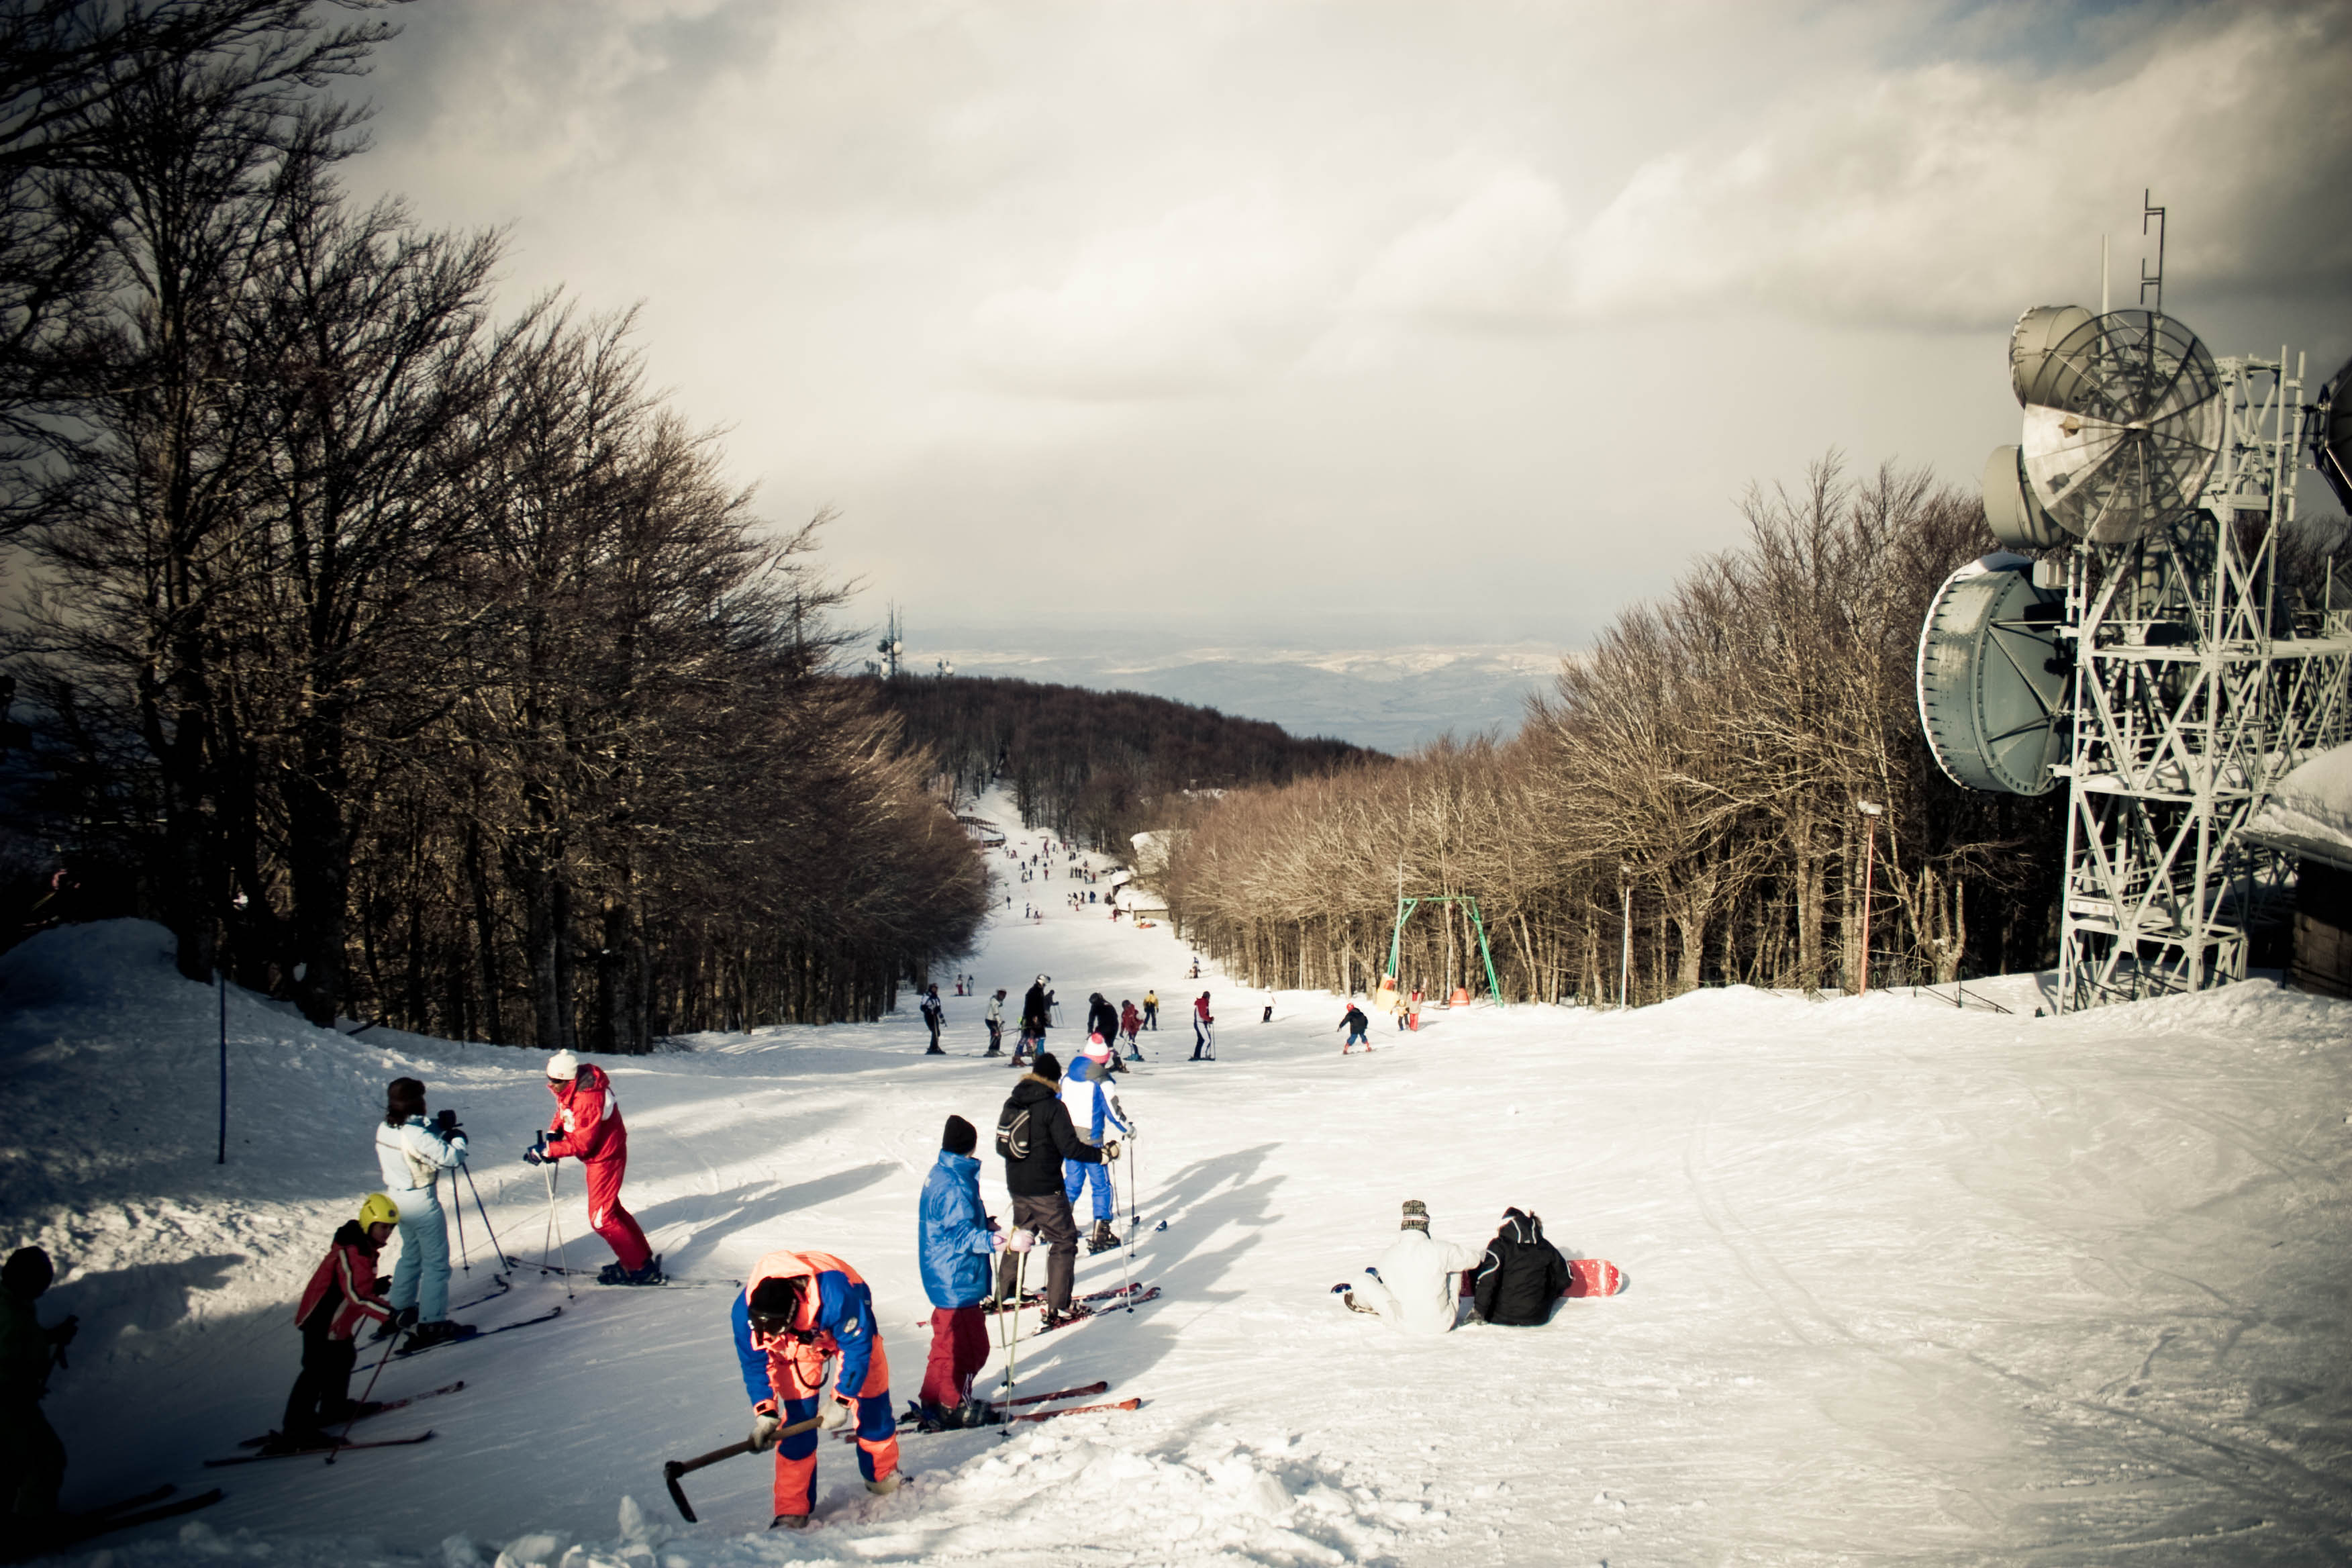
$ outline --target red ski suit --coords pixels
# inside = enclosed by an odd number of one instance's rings
[[[586,1184],[590,1226],[611,1245],[622,1268],[635,1273],[651,1261],[651,1249],[638,1224],[619,1201],[627,1157],[626,1131],[616,1098],[604,1071],[592,1064],[583,1066],[572,1085],[549,1084],[559,1106],[549,1129],[546,1154],[580,1160]]]
[[[330,1340],[351,1341],[362,1321],[388,1321],[391,1313],[377,1287],[375,1265],[380,1250],[354,1223],[339,1230],[330,1252],[315,1269],[300,1299],[294,1320],[299,1327],[332,1295],[337,1304],[325,1332]]]
[[[860,1472],[869,1483],[897,1471],[899,1456],[888,1385],[888,1367],[868,1288],[854,1268],[830,1254],[779,1250],[761,1258],[733,1305],[732,1321],[740,1370],[755,1411],[776,1409],[787,1426],[816,1415],[823,1397],[854,1401]],[[819,1432],[811,1429],[778,1442],[773,1500],[775,1515],[804,1517],[812,1511]],[[750,1325],[749,1303],[763,1280],[802,1277],[799,1309],[789,1330],[772,1338],[762,1337]],[[829,1396],[825,1389],[828,1359],[837,1357],[841,1366]]]

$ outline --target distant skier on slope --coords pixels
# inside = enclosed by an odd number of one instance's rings
[[[1024,1056],[1045,1048],[1050,1020],[1050,997],[1046,988],[1050,977],[1041,973],[1024,995],[1021,1016],[1022,1037],[1016,1047],[1016,1055]]]
[[[548,1058],[548,1087],[559,1105],[541,1143],[524,1152],[527,1163],[551,1163],[567,1155],[580,1160],[586,1185],[590,1226],[612,1246],[618,1260],[599,1272],[600,1282],[619,1285],[656,1285],[664,1282],[658,1263],[635,1219],[621,1203],[620,1193],[626,1169],[627,1136],[617,1099],[604,1070],[565,1050]]]
[[[301,1369],[288,1399],[278,1429],[264,1447],[272,1452],[294,1452],[328,1446],[327,1426],[351,1419],[356,1410],[349,1395],[349,1379],[356,1360],[355,1334],[362,1322],[393,1323],[395,1312],[379,1287],[375,1262],[404,1213],[386,1194],[372,1194],[361,1204],[356,1219],[345,1221],[335,1232],[328,1253],[313,1271],[293,1315],[302,1337]]]
[[[869,1491],[887,1494],[901,1485],[887,1355],[866,1284],[850,1265],[826,1253],[779,1250],[761,1257],[731,1309],[735,1352],[754,1416],[750,1440],[753,1452],[777,1447],[772,1528],[805,1528],[813,1509],[819,1436],[855,1422],[860,1470]],[[778,1439],[779,1427],[820,1415],[828,1359],[837,1357],[840,1366],[818,1427]]]
[[[977,1130],[961,1116],[948,1117],[940,1152],[924,1183],[919,1205],[919,1260],[925,1290],[932,1306],[930,1351],[918,1402],[926,1426],[933,1428],[988,1425],[986,1405],[972,1400],[972,1382],[989,1354],[990,1338],[982,1302],[990,1291],[992,1256],[1005,1246],[1005,1238],[984,1210],[978,1189]]]
[[[388,1293],[394,1314],[376,1337],[413,1327],[412,1349],[471,1336],[472,1326],[448,1321],[449,1258],[446,1215],[437,1201],[437,1175],[460,1169],[468,1157],[468,1142],[451,1111],[428,1123],[425,1084],[416,1079],[402,1076],[387,1085],[385,1114],[373,1133],[383,1192],[396,1211],[401,1249]]]
[[[1097,1162],[1113,1150],[1097,1148],[1078,1136],[1058,1092],[1062,1068],[1052,1052],[1040,1051],[1033,1070],[1019,1080],[1003,1108],[995,1139],[996,1151],[1004,1158],[1006,1184],[1013,1201],[1013,1226],[1048,1242],[1045,1325],[1049,1328],[1087,1312],[1070,1302],[1078,1236],[1064,1179],[1065,1161]],[[1008,1305],[1017,1300],[1015,1258],[1010,1252],[999,1264],[996,1299]]]
[[[988,1047],[984,1055],[991,1057],[1002,1056],[1002,1032],[1003,1025],[1003,1005],[1007,993],[1003,988],[999,988],[993,994],[985,1009],[985,1023],[988,1037]]]
[[[1118,1030],[1118,1020],[1117,1011],[1098,991],[1089,995],[1087,1027],[1089,1034],[1098,1036],[1107,1042],[1116,1039]]]
[[[1368,1053],[1373,1050],[1368,1040],[1369,1018],[1356,1004],[1351,1000],[1339,1027],[1349,1031],[1341,1054],[1348,1054],[1355,1044],[1363,1043]]]
[[[1133,1002],[1123,999],[1120,1016],[1120,1030],[1128,1043],[1130,1060],[1143,1060],[1138,1038],[1140,1030],[1141,1019]]]
[[[1363,1284],[1334,1286],[1350,1310],[1378,1314],[1401,1330],[1420,1335],[1450,1332],[1458,1318],[1460,1296],[1453,1277],[1479,1266],[1484,1255],[1476,1248],[1436,1240],[1428,1234],[1429,1217],[1425,1205],[1416,1199],[1404,1202],[1400,1234]]]
[[[944,1007],[935,983],[927,986],[919,1005],[920,1014],[929,1032],[929,1044],[925,1054],[945,1054],[939,1041],[944,1021]]]
[[[0,1505],[18,1531],[44,1535],[56,1519],[58,1496],[67,1466],[67,1451],[40,1408],[52,1366],[62,1363],[64,1349],[77,1334],[78,1320],[70,1315],[52,1326],[40,1323],[34,1303],[53,1283],[55,1269],[47,1251],[37,1246],[16,1249],[0,1268],[0,1463],[6,1467],[0,1478]]]
[[[1204,1059],[1204,1051],[1210,1050],[1214,1019],[1210,1011],[1210,993],[1203,991],[1193,1003],[1193,1019],[1195,1033],[1195,1049],[1191,1059],[1196,1061]]]
[[[1100,1159],[1090,1162],[1074,1158],[1064,1161],[1064,1189],[1075,1211],[1081,1192],[1090,1187],[1093,1192],[1093,1226],[1087,1243],[1090,1254],[1117,1247],[1121,1243],[1111,1226],[1117,1210],[1107,1162],[1118,1159],[1118,1142],[1106,1142],[1106,1131],[1114,1126],[1123,1138],[1133,1136],[1133,1123],[1106,1085],[1107,1071],[1114,1055],[1100,1035],[1093,1035],[1070,1068],[1060,1087],[1060,1096],[1078,1137],[1102,1152]]]
[[[1158,1018],[1160,1006],[1155,989],[1148,989],[1143,1003],[1143,1015],[1145,1026],[1156,1033],[1159,1028]]]
[[[1548,1323],[1569,1285],[1571,1271],[1564,1257],[1544,1238],[1540,1218],[1512,1206],[1507,1209],[1498,1233],[1490,1245],[1474,1279],[1474,1300],[1478,1315],[1488,1323],[1529,1327]]]

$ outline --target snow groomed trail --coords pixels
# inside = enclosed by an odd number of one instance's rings
[[[371,1032],[340,1039],[262,1000],[231,992],[231,1157],[215,1165],[215,995],[174,975],[159,930],[131,922],[49,932],[0,958],[0,1193],[7,1245],[45,1244],[66,1269],[42,1312],[79,1311],[86,1327],[47,1405],[72,1453],[66,1504],[228,1476],[226,1502],[106,1542],[106,1563],[695,1568],[785,1562],[1095,1563],[2338,1563],[2352,1560],[2352,1007],[2252,984],[2202,996],[2035,1020],[2030,979],[1990,985],[2014,1016],[1895,994],[1820,1004],[1735,989],[1620,1015],[1547,1008],[1433,1010],[1417,1036],[1376,1019],[1373,1056],[1339,1057],[1337,998],[1238,991],[1159,929],[1066,910],[1055,878],[1004,889],[1053,910],[1039,923],[1000,918],[969,970],[1011,997],[1045,971],[1074,1025],[1093,989],[1118,1002],[1157,987],[1167,1023],[1118,1092],[1135,1116],[1141,1223],[1132,1269],[1162,1297],[1023,1346],[1019,1393],[1102,1381],[1142,1409],[908,1441],[906,1489],[873,1499],[837,1445],[821,1454],[815,1531],[767,1534],[769,1459],[738,1458],[691,1478],[698,1526],[671,1512],[659,1465],[738,1439],[748,1424],[719,1289],[620,1290],[540,1274],[545,1189],[516,1156],[547,1113],[541,1054]],[[912,1000],[883,1025],[696,1037],[689,1051],[606,1059],[632,1133],[628,1198],[674,1276],[727,1279],[779,1245],[837,1252],[873,1282],[900,1406],[914,1394],[928,1342],[915,1252],[915,1195],[951,1111],[990,1130],[1014,1075],[983,1058],[982,997],[948,998],[950,1056],[927,1058]],[[515,1289],[461,1317],[490,1329],[564,1305],[555,1321],[393,1363],[375,1397],[467,1385],[360,1436],[436,1431],[424,1446],[206,1472],[200,1464],[274,1424],[299,1357],[289,1304],[336,1224],[373,1184],[369,1142],[385,1079],[407,1071],[461,1115]],[[1483,1244],[1507,1204],[1540,1212],[1556,1244],[1623,1268],[1623,1295],[1564,1303],[1551,1325],[1409,1341],[1328,1296],[1386,1247],[1405,1197],[1427,1203],[1441,1237]],[[605,1262],[566,1165],[557,1206],[573,1267]],[[1186,1004],[1211,990],[1222,1060],[1192,1065]],[[457,1301],[480,1292],[489,1255],[469,1195]],[[1119,1283],[1120,1256],[1080,1257],[1081,1290]],[[999,1166],[985,1158],[982,1194],[1007,1214]]]

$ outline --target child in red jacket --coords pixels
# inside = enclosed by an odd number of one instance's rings
[[[344,1222],[335,1234],[331,1249],[308,1283],[294,1318],[303,1335],[302,1368],[290,1394],[279,1429],[268,1446],[273,1452],[327,1447],[326,1426],[355,1414],[347,1385],[356,1358],[355,1333],[362,1321],[389,1322],[392,1311],[377,1282],[375,1262],[398,1221],[398,1208],[385,1194],[373,1194],[362,1203],[357,1220]]]

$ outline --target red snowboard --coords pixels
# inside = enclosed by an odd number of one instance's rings
[[[1622,1278],[1616,1265],[1605,1260],[1584,1258],[1568,1259],[1570,1280],[1562,1294],[1566,1298],[1611,1296],[1622,1289]],[[1474,1272],[1465,1272],[1461,1278],[1461,1296],[1467,1298],[1474,1294]]]

